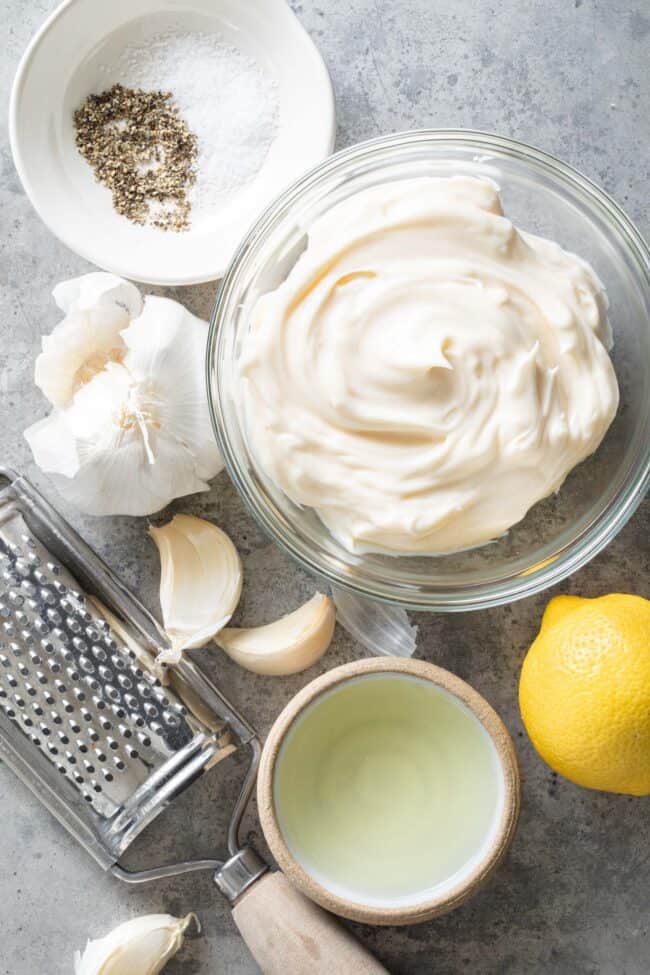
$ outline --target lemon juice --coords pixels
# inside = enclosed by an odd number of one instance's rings
[[[496,831],[503,804],[503,777],[495,746],[481,722],[463,702],[428,680],[397,674],[378,674],[348,680],[318,698],[293,723],[279,751],[274,780],[274,802],[280,829],[291,852],[317,881],[337,895],[376,905],[415,902],[467,875],[484,854]]]

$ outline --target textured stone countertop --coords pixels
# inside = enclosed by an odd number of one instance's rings
[[[337,102],[339,148],[383,133],[424,126],[481,128],[519,138],[562,156],[608,190],[647,235],[650,231],[650,7],[640,0],[293,0],[293,7],[322,52],[332,76]],[[515,700],[519,664],[537,629],[548,594],[479,614],[419,616],[419,655],[455,671],[481,691],[502,715],[517,743],[525,780],[520,830],[507,861],[487,887],[466,906],[432,923],[403,929],[356,929],[394,975],[646,975],[650,968],[650,801],[589,792],[553,776],[524,736]],[[157,911],[198,911],[204,929],[164,971],[170,975],[252,975],[257,970],[208,874],[131,890],[102,874],[5,766],[0,768],[0,975],[70,975],[73,950],[130,916]],[[59,318],[49,294],[54,283],[91,269],[50,234],[30,207],[12,165],[4,127],[2,157],[2,286],[0,321],[1,461],[26,471],[150,607],[156,609],[157,558],[143,519],[85,519],[66,507],[35,469],[21,431],[46,410],[44,400],[32,382],[32,365],[42,331],[49,331]],[[245,511],[224,473],[208,493],[172,506],[209,517],[228,529],[244,558],[246,583],[236,622],[255,625],[295,606],[314,591],[314,582],[262,535]],[[236,769],[223,767],[183,796],[138,842],[139,862],[165,861],[190,852],[214,855],[224,834],[225,809],[236,787]],[[595,595],[618,589],[647,593],[649,507],[647,502],[609,548],[556,591]],[[222,687],[264,735],[280,708],[315,672],[280,681],[250,676],[210,649],[204,659]],[[2,73],[4,113],[15,65],[34,30],[55,6],[54,0],[0,0],[5,39]],[[168,292],[207,317],[216,287],[211,284]],[[339,630],[324,665],[328,667],[360,656],[360,650]],[[244,827],[253,843],[263,847],[253,807]]]

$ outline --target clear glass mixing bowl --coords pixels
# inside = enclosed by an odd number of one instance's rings
[[[497,136],[473,131],[421,130],[368,141],[336,154],[292,185],[262,214],[240,246],[219,289],[210,327],[207,370],[210,409],[216,434],[230,476],[260,526],[307,569],[350,591],[421,610],[454,611],[483,608],[525,597],[554,584],[585,564],[613,538],[638,506],[650,480],[650,251],[634,225],[608,195],[571,167],[538,149]],[[558,494],[538,503],[523,520],[497,541],[473,550],[433,557],[353,555],[332,537],[313,510],[296,507],[260,470],[250,449],[237,395],[237,359],[252,307],[260,295],[279,285],[305,246],[307,232],[315,218],[345,198],[369,186],[388,181],[426,175],[450,175],[459,173],[492,178],[500,185],[505,213],[521,228],[550,238],[589,261],[607,288],[614,338],[613,359],[622,395],[618,414],[599,450],[570,474]]]

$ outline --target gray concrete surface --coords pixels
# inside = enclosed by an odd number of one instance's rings
[[[515,136],[563,156],[608,189],[646,233],[650,231],[649,120],[650,7],[642,0],[293,0],[294,9],[319,46],[331,72],[337,97],[339,147],[379,134],[418,126],[472,126]],[[515,605],[473,615],[420,617],[420,655],[454,670],[474,684],[499,710],[515,737],[524,772],[524,802],[520,831],[507,862],[484,891],[457,912],[420,927],[381,930],[359,927],[357,933],[397,975],[645,975],[650,969],[650,806],[643,800],[587,792],[553,776],[535,755],[522,730],[516,704],[516,680],[521,659],[536,630],[548,594]],[[73,950],[130,916],[151,911],[198,911],[204,929],[168,967],[169,975],[253,975],[256,969],[207,875],[131,890],[102,875],[5,767],[0,770],[0,975],[69,975]],[[46,409],[32,382],[32,364],[42,331],[49,331],[58,318],[49,293],[54,282],[90,269],[45,230],[22,192],[3,133],[2,164],[2,289],[0,319],[1,460],[27,471],[150,607],[156,607],[156,557],[142,521],[85,519],[65,506],[34,468],[20,432]],[[245,560],[246,586],[236,621],[254,624],[296,605],[313,590],[313,582],[268,542],[248,517],[224,474],[208,494],[173,506],[211,517],[229,530]],[[205,854],[215,851],[223,835],[223,806],[233,794],[236,769],[224,769],[189,793],[141,839],[136,860],[152,863],[193,850]],[[647,503],[609,548],[559,589],[592,596],[615,589],[647,593],[649,507]],[[278,682],[247,675],[210,649],[201,658],[226,691],[264,732],[282,706],[315,672]],[[0,15],[5,31],[2,77],[4,110],[15,65],[33,31],[56,4],[53,0],[0,0]],[[208,316],[215,287],[208,285],[174,292],[196,312]],[[326,668],[360,655],[361,651],[338,631]],[[252,842],[262,845],[253,808],[245,825]]]

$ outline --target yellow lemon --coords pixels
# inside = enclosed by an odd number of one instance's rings
[[[650,795],[650,601],[636,595],[611,594],[599,598],[587,599],[571,596],[555,597],[547,606],[538,635],[527,653],[520,676],[519,701],[523,721],[534,746],[544,760],[555,770],[575,783],[589,788],[634,795]]]

